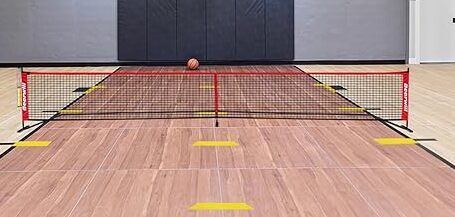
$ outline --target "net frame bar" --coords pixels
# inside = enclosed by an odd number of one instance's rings
[[[42,120],[40,119],[29,119],[29,102],[28,98],[29,94],[29,81],[28,76],[43,76],[48,75],[63,76],[67,75],[72,76],[80,76],[101,75],[106,77],[97,83],[100,83],[112,76],[133,76],[137,75],[158,76],[199,76],[203,75],[208,76],[213,76],[214,88],[214,117],[218,126],[219,110],[220,99],[218,87],[219,81],[219,77],[236,76],[299,76],[306,75],[319,82],[323,83],[314,77],[321,75],[340,76],[360,76],[371,75],[375,76],[388,75],[402,75],[402,108],[401,119],[383,119],[370,113],[375,119],[386,120],[399,120],[406,121],[406,126],[408,125],[409,117],[409,68],[407,71],[387,72],[303,72],[281,72],[277,71],[259,72],[248,72],[214,71],[210,70],[206,71],[167,71],[163,72],[153,71],[140,71],[136,72],[130,71],[102,72],[25,72],[21,72],[22,104],[22,122],[33,120]],[[84,96],[82,95],[68,105],[67,104],[66,108]],[[355,103],[338,93],[342,97],[354,104]]]

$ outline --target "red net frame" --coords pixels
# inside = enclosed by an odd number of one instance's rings
[[[22,72],[23,103],[22,112],[23,121],[31,120],[118,119],[168,118],[296,118],[303,119],[322,119],[399,120],[408,121],[409,111],[409,71],[389,72],[261,72],[184,71],[161,72],[153,71],[119,71],[113,73],[99,72]],[[144,100],[133,99],[138,89],[145,95]],[[135,110],[127,106],[139,102],[146,106]],[[156,99],[157,89],[171,89],[161,93],[163,97]],[[195,85],[185,86],[183,90],[174,87],[177,83]],[[207,90],[195,87],[201,83],[207,83]],[[84,92],[75,93],[73,89],[86,87]],[[192,102],[200,103],[199,100],[211,106],[202,105],[194,106]],[[153,84],[152,86],[141,89],[135,86]],[[119,97],[108,95],[110,91],[115,91]],[[180,110],[183,106],[187,106],[188,111]],[[103,101],[103,105],[99,104],[95,99]],[[190,101],[184,101],[183,97],[187,97]],[[160,104],[161,108],[152,106]],[[151,105],[154,99],[157,104]],[[175,95],[171,91],[177,91]]]

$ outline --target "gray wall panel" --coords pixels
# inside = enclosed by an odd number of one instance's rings
[[[44,1],[38,0],[1,0],[0,7],[0,62],[52,62],[73,61],[77,62],[88,61],[117,61],[117,0],[105,0],[101,1],[85,0],[48,0]]]
[[[408,0],[378,0],[374,1],[358,0],[295,0],[295,60],[389,60],[396,59],[403,60],[407,58],[407,53],[408,45],[407,40]]]

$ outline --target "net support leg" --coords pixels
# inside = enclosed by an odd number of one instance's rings
[[[22,127],[21,129],[17,131],[19,133],[23,131],[34,127],[40,125],[44,123],[45,122],[38,122],[38,123],[30,125],[25,126],[23,122]]]
[[[408,122],[407,120],[405,125],[401,125],[394,123],[390,121],[384,121],[385,123],[389,123],[391,125],[396,127],[407,131],[411,133],[415,132],[413,130],[409,128],[408,123]]]

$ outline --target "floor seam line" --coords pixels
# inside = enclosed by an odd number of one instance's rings
[[[220,197],[220,203],[223,203],[222,185],[221,180],[220,168],[219,161],[218,151],[218,147],[215,147],[215,152],[216,160],[217,168],[216,166],[218,178],[219,191]],[[215,129],[213,129],[214,135],[215,141],[216,139],[216,134]],[[224,211],[221,211],[223,217],[225,217]]]
[[[378,217],[382,217],[381,216],[377,210],[376,209],[370,202],[360,191],[353,183],[345,173],[343,170],[344,169],[339,169],[343,175],[348,181],[350,184],[356,191],[367,204],[369,208],[371,208],[375,213]]]

